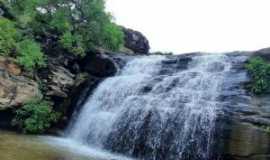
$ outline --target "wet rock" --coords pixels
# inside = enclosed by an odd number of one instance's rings
[[[131,29],[123,28],[124,36],[125,34],[124,40],[125,38],[125,42],[124,46],[128,49],[132,51],[137,54],[148,54],[150,48],[149,43],[146,37],[141,33],[137,31],[135,31]]]
[[[222,72],[224,70],[225,66],[219,63],[214,63],[213,65],[208,67],[208,71],[211,72]]]
[[[108,77],[114,75],[117,71],[117,66],[113,60],[108,56],[106,54],[98,53],[99,54],[93,53],[88,53],[86,57],[84,58],[80,64],[82,71],[89,73],[91,75],[98,77]]]
[[[88,96],[92,94],[93,91],[103,79],[96,77],[90,75],[86,73],[83,74],[79,75],[78,74],[76,78],[74,87],[71,89],[69,95],[72,95],[67,98],[60,104],[62,106],[59,108],[63,108],[62,113],[65,115],[63,119],[58,125],[57,127],[60,128],[65,129],[69,122],[72,117],[77,117],[76,115],[88,98]]]
[[[247,123],[243,123],[235,121],[228,126],[228,135],[227,140],[225,140],[226,147],[224,149],[225,155],[223,156],[228,158],[226,159],[235,160],[250,160],[254,159],[254,160],[260,156],[264,157],[268,155],[270,148],[270,138],[269,133],[266,132],[262,129],[254,125]],[[268,160],[263,158],[262,158],[262,160]]]
[[[176,56],[168,56],[168,59],[162,61],[162,69],[160,70],[160,74],[163,75],[170,75],[180,70],[184,70],[188,68],[189,63],[192,61],[192,57],[194,56],[190,55],[178,55]]]

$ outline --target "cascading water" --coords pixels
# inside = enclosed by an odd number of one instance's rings
[[[173,59],[163,56],[156,56],[138,57],[127,63],[125,67],[117,75],[102,82],[85,104],[69,130],[69,137],[79,142],[100,148],[148,160],[208,160],[212,156],[211,153],[217,113],[221,110],[221,106],[217,100],[219,96],[226,74],[230,71],[232,65],[227,55],[200,55],[192,57],[188,62],[187,68],[183,68],[182,63],[179,63],[179,59]]]

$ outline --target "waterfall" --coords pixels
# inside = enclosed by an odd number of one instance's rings
[[[193,56],[184,69],[180,59],[163,56],[144,56],[135,58],[127,63],[116,76],[107,79],[103,81],[89,98],[80,111],[69,130],[69,137],[77,141],[88,145],[139,158],[149,160],[205,160],[210,159],[213,145],[213,136],[217,114],[221,108],[218,100],[225,77],[232,67],[232,63],[227,55],[220,54],[214,55],[203,55]]]

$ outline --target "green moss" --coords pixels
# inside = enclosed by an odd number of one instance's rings
[[[52,108],[49,103],[49,102],[38,99],[35,99],[30,101],[25,104],[21,108],[16,111],[16,115],[12,122],[12,125],[17,127],[25,133],[36,134],[45,132],[47,129],[51,127],[52,123],[54,123],[58,120],[59,116],[59,113],[56,113]]]
[[[251,86],[250,84],[249,88],[253,93],[258,95],[267,93],[269,91],[270,87],[270,64],[266,61],[260,57],[253,57],[255,58],[251,58],[246,65],[246,67],[250,74],[252,79]]]

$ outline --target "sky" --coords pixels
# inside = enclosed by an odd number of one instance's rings
[[[270,47],[270,0],[107,0],[106,6],[108,11],[112,13],[115,18],[116,23],[142,32],[150,41],[151,51],[171,51],[175,53],[182,53],[199,51],[206,52],[223,52],[239,50],[255,50],[267,47]]]

